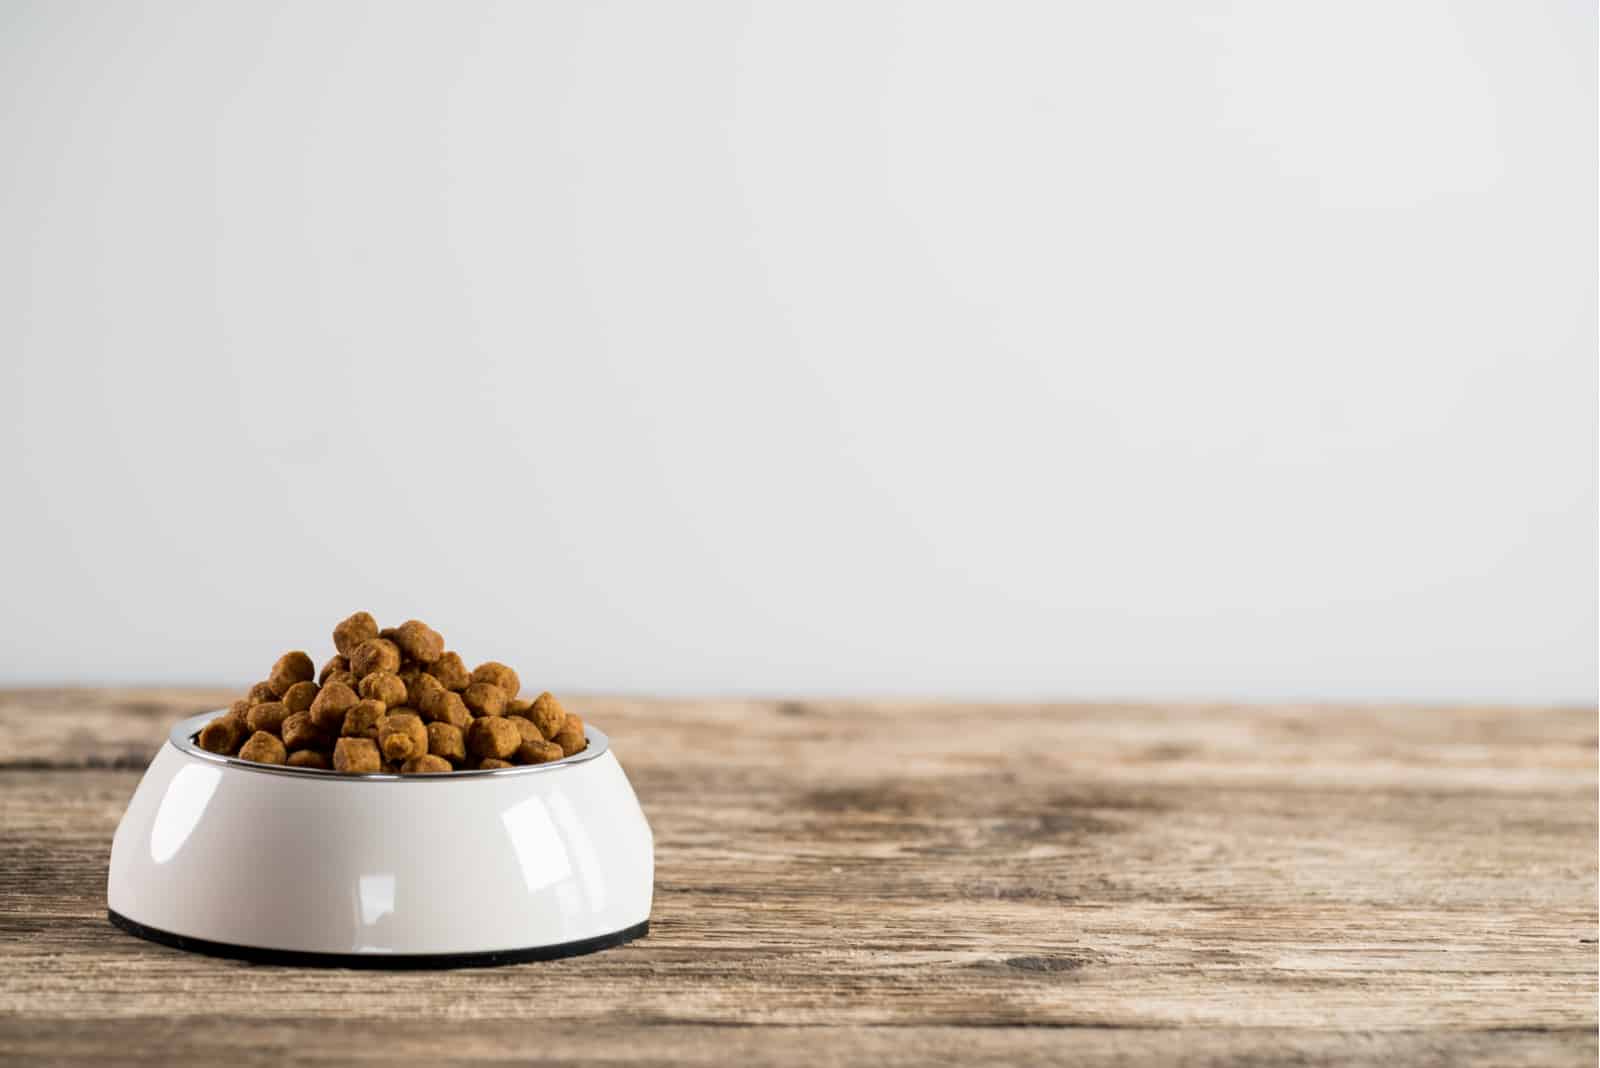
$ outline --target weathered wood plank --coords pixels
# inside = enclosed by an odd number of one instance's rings
[[[562,1027],[527,1021],[389,1020],[380,1030],[339,1020],[217,1015],[197,1026],[191,1018],[83,1021],[19,1020],[0,1033],[0,1052],[28,1062],[163,1065],[177,1063],[245,1065],[402,1063],[408,1060],[429,1064],[542,1063],[812,1066],[847,1063],[910,1068],[934,1064],[987,1065],[1066,1063],[1092,1068],[1146,1064],[1187,1068],[1232,1068],[1237,1065],[1370,1066],[1377,1068],[1423,1065],[1475,1068],[1595,1064],[1597,1045],[1593,1031],[1416,1031],[1384,1032],[1215,1028],[1154,1029],[924,1026],[884,1027],[746,1027],[677,1025],[627,1018],[608,1021],[603,1027]]]
[[[0,724],[13,742],[0,796],[0,1053],[87,1058],[130,1035],[211,1060],[289,1049],[291,1028],[312,1027],[318,1057],[345,1059],[378,1022],[419,1057],[527,1055],[531,1033],[552,1056],[697,1062],[719,1055],[781,1064],[802,1058],[895,1061],[1078,1058],[1088,1063],[1259,1060],[1593,1063],[1596,1019],[1596,747],[1594,710],[1078,706],[590,700],[574,703],[611,734],[657,833],[658,896],[650,939],[592,957],[510,969],[398,975],[253,967],[155,948],[109,929],[103,920],[105,850],[138,773],[115,765],[145,759],[176,717],[223,694],[129,692],[0,695]],[[80,733],[52,734],[45,722],[70,712]]]

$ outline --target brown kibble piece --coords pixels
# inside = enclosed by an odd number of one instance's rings
[[[400,663],[400,653],[394,643],[382,638],[371,638],[359,645],[350,657],[352,672],[359,678],[363,679],[374,672],[380,671],[393,673],[398,670]]]
[[[348,737],[362,737],[378,739],[381,724],[387,716],[386,708],[381,701],[371,700],[361,700],[346,713],[341,730],[342,735]]]
[[[376,742],[367,738],[341,737],[336,742],[333,755],[333,764],[334,770],[345,773],[375,773],[384,770]]]
[[[317,682],[321,685],[325,684],[331,676],[337,672],[349,672],[349,663],[347,658],[342,655],[335,655],[326,662],[318,675]]]
[[[360,681],[354,673],[349,671],[342,671],[331,674],[327,682],[323,684],[324,688],[334,683],[338,683],[346,686],[354,692],[358,689]]]
[[[466,756],[463,735],[461,729],[449,723],[443,722],[427,723],[428,752],[458,764],[464,762]]]
[[[429,754],[421,754],[405,761],[401,768],[402,773],[411,774],[444,773],[454,771],[451,763],[442,757]]]
[[[253,704],[278,700],[278,695],[269,682],[263,681],[257,683],[250,689],[247,699]]]
[[[320,748],[325,744],[326,736],[313,722],[308,712],[298,712],[288,715],[282,722],[280,730],[281,737],[287,749],[291,751],[309,748]]]
[[[541,739],[535,740],[525,740],[519,747],[515,756],[516,762],[522,764],[538,764],[560,760],[566,755],[559,744]]]
[[[309,710],[313,722],[320,728],[329,733],[336,733],[341,730],[346,713],[360,701],[355,692],[348,686],[340,682],[330,681],[327,685],[323,686]]]
[[[284,764],[287,756],[286,750],[282,742],[275,736],[264,731],[256,731],[242,746],[238,755],[241,759],[267,764]]]
[[[327,770],[329,766],[328,757],[323,753],[314,749],[303,749],[290,753],[286,761],[288,766]]]
[[[430,664],[438,660],[444,652],[443,636],[419,620],[408,620],[397,628],[393,641],[405,656],[419,664]]]
[[[519,698],[511,698],[507,703],[505,712],[506,716],[514,716],[528,718],[533,706],[533,701]]]
[[[473,683],[462,692],[461,697],[465,704],[477,716],[499,716],[503,714],[506,702],[506,694],[498,686],[486,683]]]
[[[247,698],[242,698],[231,703],[229,709],[224,715],[237,721],[241,730],[245,730],[246,716],[254,703]]]
[[[383,719],[379,727],[378,742],[385,758],[392,761],[404,761],[428,753],[429,741],[426,726],[418,716],[407,714],[394,714]]]
[[[438,679],[428,673],[419,673],[412,682],[406,682],[409,702],[417,708],[426,710],[430,695],[441,694],[449,692]]]
[[[465,730],[472,720],[471,714],[460,695],[446,690],[442,690],[434,694],[429,694],[424,700],[421,710],[424,716],[431,721],[446,722]]]
[[[316,683],[306,681],[294,685],[282,696],[282,702],[291,714],[308,711],[320,689]]]
[[[517,728],[522,742],[526,743],[530,741],[544,741],[543,737],[536,725],[526,718],[518,717],[507,717],[510,722]]]
[[[446,689],[454,691],[464,690],[472,681],[471,676],[460,656],[453,652],[445,652],[425,669],[428,673],[440,681]]]
[[[490,770],[508,768],[514,766],[509,762],[503,759],[491,758],[483,758],[477,765],[478,770]]]
[[[362,611],[354,613],[338,624],[333,631],[333,639],[337,652],[342,656],[348,658],[352,656],[356,648],[367,640],[378,637],[379,631],[376,621],[370,613]]]
[[[377,671],[363,678],[359,685],[359,693],[364,698],[380,701],[387,707],[404,705],[407,700],[407,688],[398,675],[385,671]]]
[[[281,697],[296,683],[312,680],[317,672],[308,654],[302,651],[292,651],[283,655],[275,662],[267,680],[277,697]]]
[[[551,740],[560,746],[565,756],[570,756],[583,750],[587,744],[583,729],[583,723],[580,717],[575,714],[569,713],[565,722],[555,736]]]
[[[508,700],[517,696],[520,691],[520,681],[516,672],[508,666],[498,662],[490,661],[479,665],[471,674],[471,681],[475,683],[486,683],[500,687]]]
[[[504,717],[486,716],[472,721],[466,733],[466,741],[469,752],[480,758],[506,758],[514,754],[521,743],[520,731]]]
[[[253,732],[278,733],[289,711],[283,702],[276,701],[254,705],[247,714],[246,725]]]
[[[545,739],[553,739],[566,720],[568,713],[556,698],[550,692],[543,692],[534,702],[528,716],[539,728]]]
[[[230,713],[212,720],[201,729],[198,736],[198,743],[201,748],[213,753],[232,756],[237,750],[245,729],[244,724]]]

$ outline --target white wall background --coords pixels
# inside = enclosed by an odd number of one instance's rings
[[[979,3],[74,3],[0,1],[0,586],[0,680],[254,680],[285,646],[327,651],[330,623],[354,608],[430,619],[469,657],[513,659],[533,685],[617,691],[1594,700],[1596,688],[1596,16],[1592,3]]]

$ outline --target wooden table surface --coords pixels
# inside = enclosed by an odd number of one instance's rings
[[[223,704],[223,690],[0,691],[0,1061],[192,1062],[588,1060],[641,1063],[900,1064],[1065,1061],[1081,1064],[1595,1064],[1597,1053],[1597,745],[1595,709],[973,704],[587,699],[571,703],[610,734],[656,832],[657,889],[650,937],[594,956],[496,969],[410,973],[290,969],[195,956],[137,940],[107,925],[104,888],[109,839],[146,762],[176,718]]]

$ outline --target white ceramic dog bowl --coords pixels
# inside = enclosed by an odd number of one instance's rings
[[[646,934],[653,890],[653,836],[605,734],[589,725],[585,751],[549,764],[435,775],[352,775],[251,763],[201,750],[194,736],[217,712],[181,720],[147,770],[114,836],[107,888],[109,919],[133,934],[179,948],[264,962],[362,967],[477,966],[570,956],[618,945]]]

